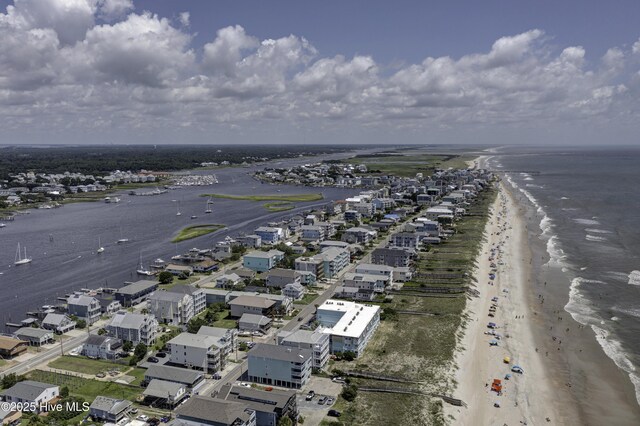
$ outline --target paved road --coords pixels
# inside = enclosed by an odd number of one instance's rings
[[[27,372],[33,369],[37,366],[60,356],[61,354],[61,350],[59,344],[57,346],[37,354],[33,357],[10,368],[0,373],[0,378],[8,374],[14,373],[19,375]],[[63,350],[66,352],[82,344],[87,340],[88,336],[86,333],[80,335],[63,341]]]

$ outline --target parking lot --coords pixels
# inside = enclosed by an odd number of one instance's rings
[[[323,397],[331,398],[335,401],[342,390],[342,384],[332,382],[331,379],[312,376],[310,381],[301,393],[298,394],[297,399],[298,408],[300,413],[305,418],[305,425],[318,425],[326,417],[327,413],[332,407],[333,404],[318,404],[319,400]],[[315,395],[311,401],[306,401],[306,397],[310,389],[314,391]]]

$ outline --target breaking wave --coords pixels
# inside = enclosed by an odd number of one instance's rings
[[[640,271],[638,270],[633,270],[628,276],[628,284],[633,285],[640,285]]]
[[[584,238],[588,241],[595,242],[603,242],[608,240],[604,237],[587,234]]]
[[[612,232],[606,230],[594,228],[586,228],[585,231],[590,233],[603,234],[611,234]]]
[[[587,225],[600,225],[600,222],[596,221],[598,220],[590,219],[577,218],[572,220],[576,221],[575,222],[580,224]]]

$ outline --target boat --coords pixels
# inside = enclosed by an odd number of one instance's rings
[[[196,219],[199,217],[197,215],[193,215],[192,214],[191,219]]]
[[[120,201],[121,200],[117,197],[108,197],[108,196],[104,198],[105,203],[119,203]]]
[[[205,212],[207,214],[212,213],[211,204],[213,204],[213,202],[210,197],[207,201],[207,206]]]
[[[180,207],[180,203],[178,200],[177,205],[177,211],[176,216],[181,216],[181,213],[179,209]]]
[[[0,223],[0,228],[5,228],[7,225],[4,223]]]
[[[20,244],[19,242],[18,244],[15,258],[14,265],[21,265],[30,263],[33,260],[27,256],[26,247],[24,247],[24,257],[22,256]]]
[[[163,269],[166,267],[166,263],[163,259],[159,258],[158,258],[150,265],[151,269]]]
[[[129,239],[127,238],[122,238],[116,241],[118,242],[116,243],[121,244],[128,243],[129,241]]]
[[[99,245],[98,243],[99,248],[97,249],[97,253],[101,253],[104,252],[105,249],[104,248],[101,244],[100,237],[99,238]]]
[[[150,271],[151,270],[145,268],[142,262],[142,258],[140,254],[140,263],[138,268],[136,271],[138,275],[149,276],[155,275],[154,274],[154,272]]]

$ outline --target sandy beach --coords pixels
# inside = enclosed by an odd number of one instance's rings
[[[536,348],[533,329],[536,320],[528,301],[527,285],[531,275],[530,267],[531,255],[527,242],[525,224],[511,195],[501,184],[498,196],[491,210],[491,216],[487,224],[486,237],[475,274],[480,296],[469,301],[467,308],[469,320],[461,346],[463,350],[456,359],[458,365],[457,378],[459,385],[456,395],[468,405],[464,408],[451,408],[450,412],[455,418],[455,424],[473,425],[570,424],[571,410],[566,407],[559,409],[568,398],[564,391],[555,387],[543,360],[546,355]],[[500,394],[490,389],[494,379],[501,380],[502,390]],[[495,336],[485,333],[492,331],[486,326],[490,322],[496,323]],[[525,373],[521,374],[510,371],[514,365],[521,367]],[[492,305],[496,306],[494,317],[488,316]],[[495,273],[495,279],[489,279],[493,268]],[[492,340],[497,341],[497,346],[489,345]],[[504,379],[510,373],[510,379]]]

